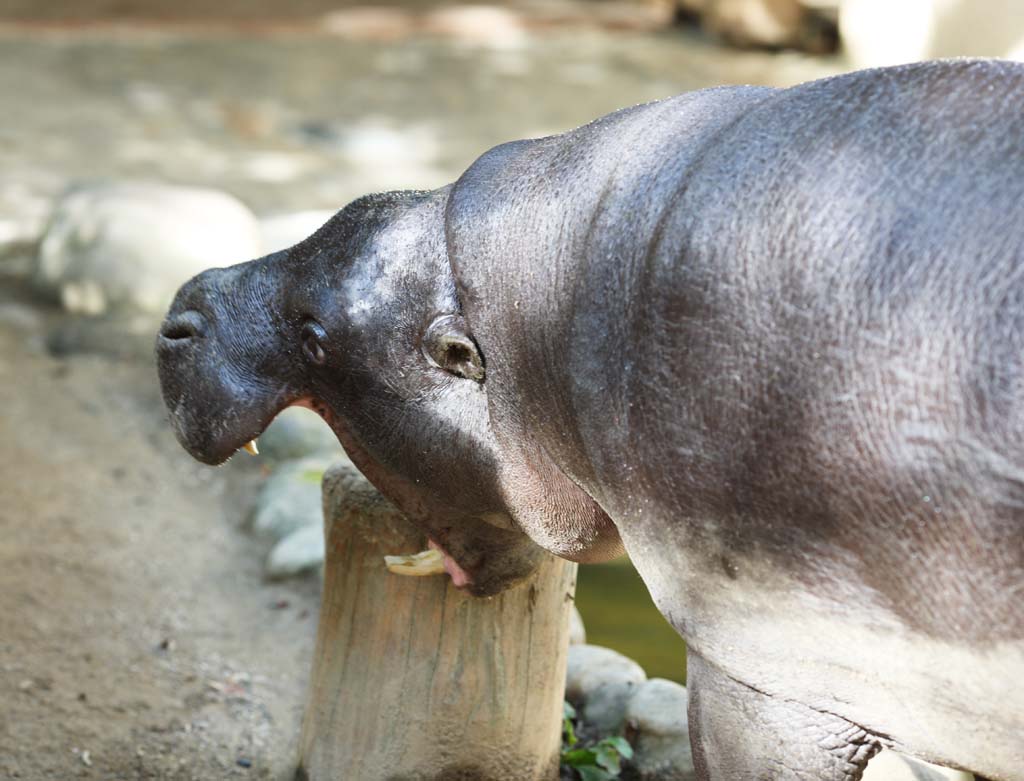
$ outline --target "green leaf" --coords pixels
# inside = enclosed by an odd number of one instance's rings
[[[607,746],[603,746],[599,744],[595,752],[595,756],[596,764],[607,771],[614,776],[618,775],[621,769],[619,759],[619,754],[614,747]]]
[[[614,736],[603,739],[598,745],[601,746],[607,746],[614,749],[621,756],[626,759],[633,758],[633,749],[625,738],[620,736]]]
[[[573,723],[576,713],[574,708],[567,701],[563,701],[563,746],[572,749],[578,742]]]
[[[578,739],[575,733],[572,721],[566,718],[563,722],[563,744],[569,748],[573,747],[578,743]]]
[[[594,766],[596,761],[596,756],[593,750],[585,748],[581,748],[563,752],[561,759],[562,763],[577,768],[584,766]]]
[[[610,775],[606,771],[598,767],[590,766],[576,767],[582,781],[609,781],[615,777]]]

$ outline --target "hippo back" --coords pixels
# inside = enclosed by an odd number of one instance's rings
[[[1022,762],[1017,736],[1024,727],[1024,698],[1002,691],[1024,673],[1024,416],[1024,322],[1024,65],[965,59],[854,73],[781,91],[739,87],[699,92],[612,115],[564,136],[506,145],[483,156],[454,187],[447,213],[448,248],[464,308],[488,362],[490,417],[504,447],[540,449],[608,512],[663,613],[701,654],[748,684],[810,702],[894,738],[893,744],[932,759],[967,762],[943,753],[953,744],[996,777]],[[961,696],[945,694],[954,679]]]

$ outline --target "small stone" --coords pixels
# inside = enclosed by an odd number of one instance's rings
[[[43,319],[37,310],[27,305],[15,302],[5,302],[0,305],[0,324],[22,332],[39,332],[43,326]]]
[[[640,683],[625,707],[626,735],[634,749],[634,756],[631,761],[634,777],[642,781],[692,781],[696,778],[690,744],[687,717],[688,698],[686,688],[679,684],[668,680],[655,678]]]
[[[317,524],[299,529],[283,539],[276,545],[269,555],[266,568],[267,577],[271,579],[283,579],[314,570],[323,563],[325,554],[324,534],[321,525]]]
[[[128,311],[162,315],[181,284],[203,270],[254,258],[262,254],[258,222],[249,210],[231,195],[214,190],[149,183],[107,183],[79,186],[66,193],[55,206],[38,251],[35,273],[36,285],[73,313],[96,316],[110,311]]]
[[[576,705],[585,723],[603,733],[614,733],[619,731],[624,722],[626,705],[636,689],[646,678],[644,671],[636,662],[613,650],[595,645],[573,645],[569,647],[566,689],[566,699]]]
[[[59,357],[75,354],[97,353],[125,360],[150,361],[153,355],[154,325],[152,315],[119,313],[87,318],[70,317],[61,319],[46,333],[45,344],[51,355]]]
[[[300,529],[310,526],[320,528],[322,519],[321,498],[321,482],[324,472],[334,459],[326,457],[309,457],[285,462],[278,466],[264,484],[258,498],[253,520],[253,530],[278,542]],[[261,451],[264,443],[260,441]]]
[[[281,462],[298,459],[317,454],[330,455],[332,459],[343,458],[341,447],[334,433],[319,415],[308,409],[297,407],[292,407],[281,412],[259,438],[259,448],[261,457],[272,462]]]
[[[442,36],[467,45],[493,49],[517,49],[526,45],[528,38],[521,16],[512,10],[494,5],[441,6],[427,14],[424,20],[424,28],[427,33]]]
[[[573,604],[570,614],[569,645],[582,645],[586,644],[586,632],[582,617],[577,607]]]
[[[321,26],[328,33],[349,39],[383,42],[399,40],[413,33],[415,28],[413,16],[409,10],[400,8],[366,6],[339,9],[326,14],[321,20]]]

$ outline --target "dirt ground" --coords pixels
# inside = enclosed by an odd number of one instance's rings
[[[257,462],[233,462],[217,471],[192,462],[177,445],[163,415],[154,369],[144,362],[125,362],[94,354],[55,358],[46,353],[39,335],[52,315],[10,299],[6,290],[0,304],[0,690],[0,779],[135,779],[290,778],[316,622],[318,586],[314,581],[270,585],[261,579],[262,544],[237,530],[248,510],[248,493],[260,471]]]

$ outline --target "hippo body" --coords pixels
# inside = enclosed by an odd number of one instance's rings
[[[661,611],[687,642],[691,740],[700,779],[859,779],[869,758],[883,746],[1006,781],[1024,776],[1024,241],[1024,65],[986,61],[948,61],[853,73],[784,90],[744,87],[707,90],[618,112],[568,134],[502,145],[487,153],[448,189],[353,203],[317,234],[291,251],[199,277],[180,292],[157,348],[164,391],[180,440],[200,459],[217,462],[259,432],[282,406],[301,402],[321,411],[366,475],[428,531],[457,582],[489,594],[521,578],[535,565],[537,546],[576,560],[601,560],[625,546]],[[249,317],[247,370],[217,371],[202,351],[229,338],[220,324],[228,306],[233,317]]]

